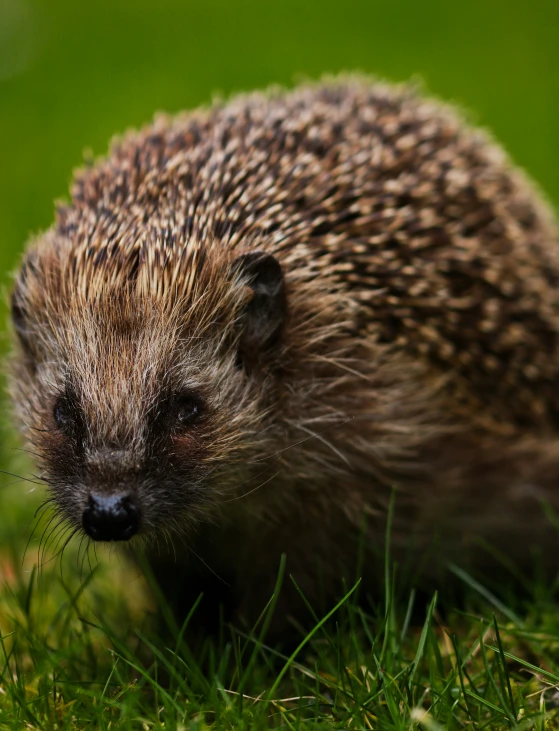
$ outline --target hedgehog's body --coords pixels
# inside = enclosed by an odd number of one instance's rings
[[[473,554],[471,536],[503,544],[517,559],[530,543],[553,540],[539,504],[542,497],[558,507],[559,317],[557,233],[545,206],[484,135],[469,130],[448,110],[402,90],[351,82],[271,96],[250,96],[175,120],[164,120],[116,145],[108,159],[78,175],[71,204],[60,210],[55,228],[30,248],[13,295],[13,315],[20,342],[11,388],[30,443],[41,456],[46,478],[65,517],[98,538],[125,538],[136,530],[161,541],[182,533],[208,567],[233,585],[241,610],[259,610],[272,589],[281,552],[311,601],[321,583],[326,597],[335,591],[336,578],[352,580],[361,525],[369,542],[381,533],[389,488],[397,491],[396,546],[425,545],[438,531],[445,542],[445,558]],[[178,567],[170,571],[174,583],[192,576]]]

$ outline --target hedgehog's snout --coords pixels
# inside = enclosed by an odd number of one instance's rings
[[[129,540],[139,529],[139,510],[133,494],[124,492],[108,495],[92,492],[89,496],[88,501],[82,516],[82,525],[88,536],[97,541],[116,541]]]

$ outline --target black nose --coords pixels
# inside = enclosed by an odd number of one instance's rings
[[[99,541],[111,541],[128,540],[137,532],[139,523],[138,510],[132,496],[128,494],[104,495],[92,493],[84,510],[82,520],[84,530],[93,539]]]

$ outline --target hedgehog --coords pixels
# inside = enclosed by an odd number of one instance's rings
[[[443,576],[449,561],[480,567],[492,564],[491,543],[521,567],[535,546],[553,570],[557,537],[541,505],[559,508],[559,256],[557,228],[548,204],[487,133],[474,128],[453,108],[425,97],[414,88],[350,77],[238,96],[179,116],[158,116],[150,126],[115,140],[107,157],[76,173],[69,202],[58,205],[54,226],[29,243],[11,293],[13,344],[9,380],[16,416],[62,520],[93,541],[129,541],[144,548],[168,599],[183,614],[202,591],[208,600],[207,617],[219,605],[232,616],[253,621],[273,593],[282,556],[297,588],[284,586],[277,615],[278,632],[309,611],[300,600],[331,603],[358,573],[374,592],[390,500],[395,499],[391,536],[393,557],[424,562],[426,575]],[[364,545],[368,554],[358,570],[357,553]]]

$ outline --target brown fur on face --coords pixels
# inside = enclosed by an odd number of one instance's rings
[[[160,118],[154,124],[115,143],[109,157],[77,175],[70,204],[59,209],[55,226],[29,247],[13,291],[12,310],[17,337],[10,385],[26,438],[39,455],[45,478],[62,513],[78,527],[91,491],[131,490],[140,505],[140,534],[155,542],[163,535],[184,538],[232,577],[242,611],[250,595],[271,589],[279,556],[285,551],[307,594],[317,593],[315,561],[324,563],[327,587],[352,570],[356,537],[365,515],[371,522],[370,539],[376,540],[390,488],[399,492],[395,544],[403,551],[412,538],[423,547],[442,529],[450,555],[475,556],[471,536],[493,539],[520,531],[528,542],[552,540],[537,505],[542,496],[553,504],[559,471],[558,237],[550,212],[484,133],[470,130],[449,108],[418,98],[412,90],[346,80],[266,95],[254,94],[174,119]],[[184,399],[199,410],[194,423],[178,424]]]

